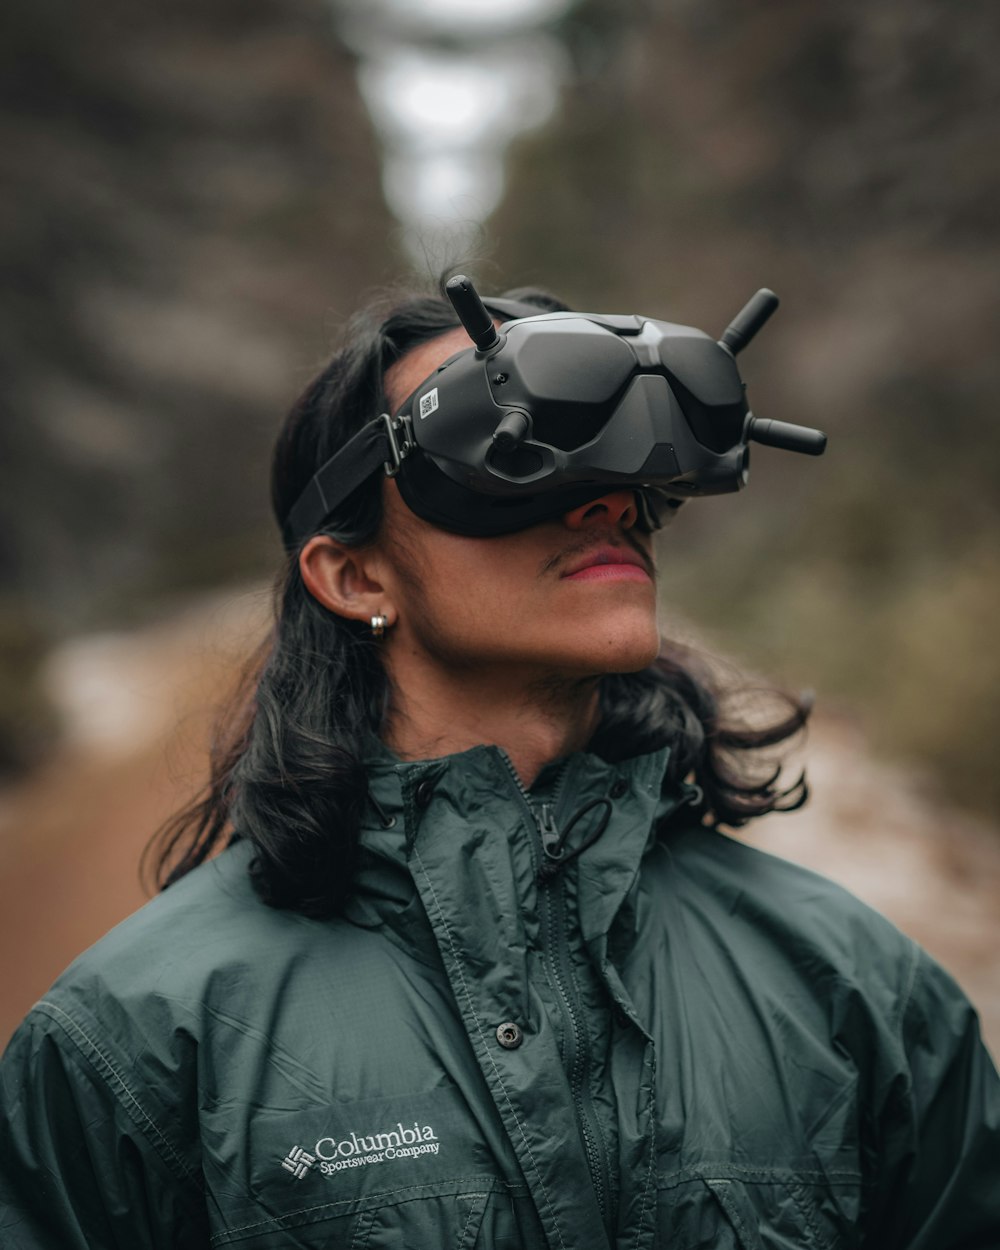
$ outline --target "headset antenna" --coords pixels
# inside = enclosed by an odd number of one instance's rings
[[[735,356],[749,343],[770,317],[779,305],[779,298],[774,292],[766,288],[762,288],[754,295],[732,321],[722,335],[720,343]]]
[[[760,418],[748,414],[744,437],[754,442],[790,451],[816,456],[823,454],[827,440],[826,435],[818,430],[780,421]],[[773,291],[762,287],[748,302],[723,333],[720,344],[735,356],[750,342],[778,307],[779,299]]]
[[[491,316],[471,282],[465,275],[455,275],[446,282],[445,291],[459,319],[475,345],[479,353],[489,352],[502,341]]]

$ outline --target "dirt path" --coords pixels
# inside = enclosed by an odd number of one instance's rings
[[[238,662],[260,635],[267,612],[266,593],[254,591],[209,599],[157,627],[133,634],[84,639],[65,648],[54,660],[50,676],[70,725],[67,743],[58,758],[23,784],[0,795],[0,953],[0,1042],[70,959],[145,900],[136,869],[140,853],[152,830],[198,788],[213,708]],[[932,799],[912,774],[871,760],[859,731],[847,722],[818,718],[806,754],[815,797],[805,811],[760,821],[749,841],[840,881],[922,942],[959,979],[981,1010],[986,1035],[995,1053],[1000,1053],[1000,830],[975,821]]]
[[[262,634],[267,616],[267,594],[255,591],[205,600],[159,625],[133,634],[96,636],[70,643],[54,656],[48,675],[67,725],[67,741],[57,757],[23,783],[0,794],[0,1046],[23,1014],[73,957],[148,899],[138,877],[143,847],[160,823],[194,794],[203,780],[206,749],[216,706],[228,688],[239,663]]]

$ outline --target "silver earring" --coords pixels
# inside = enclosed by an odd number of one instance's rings
[[[387,616],[380,614],[376,614],[371,617],[371,631],[372,635],[375,640],[381,640],[384,636],[388,621]]]

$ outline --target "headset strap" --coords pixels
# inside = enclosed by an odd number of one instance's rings
[[[503,314],[506,320],[512,320],[545,315],[550,310],[535,304],[524,301],[501,298],[484,297],[482,302],[488,311],[497,311]]]
[[[391,429],[389,419],[383,415],[367,424],[341,447],[315,474],[292,508],[284,525],[286,541],[291,547],[318,530],[328,515],[379,468],[394,474],[401,458],[400,448]]]

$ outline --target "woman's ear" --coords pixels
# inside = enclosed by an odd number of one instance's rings
[[[386,624],[391,625],[395,618],[395,609],[387,589],[382,582],[377,558],[371,549],[347,547],[328,535],[319,534],[308,540],[299,556],[300,571],[307,590],[321,604],[337,615],[345,618],[367,622],[377,615],[386,616]]]

